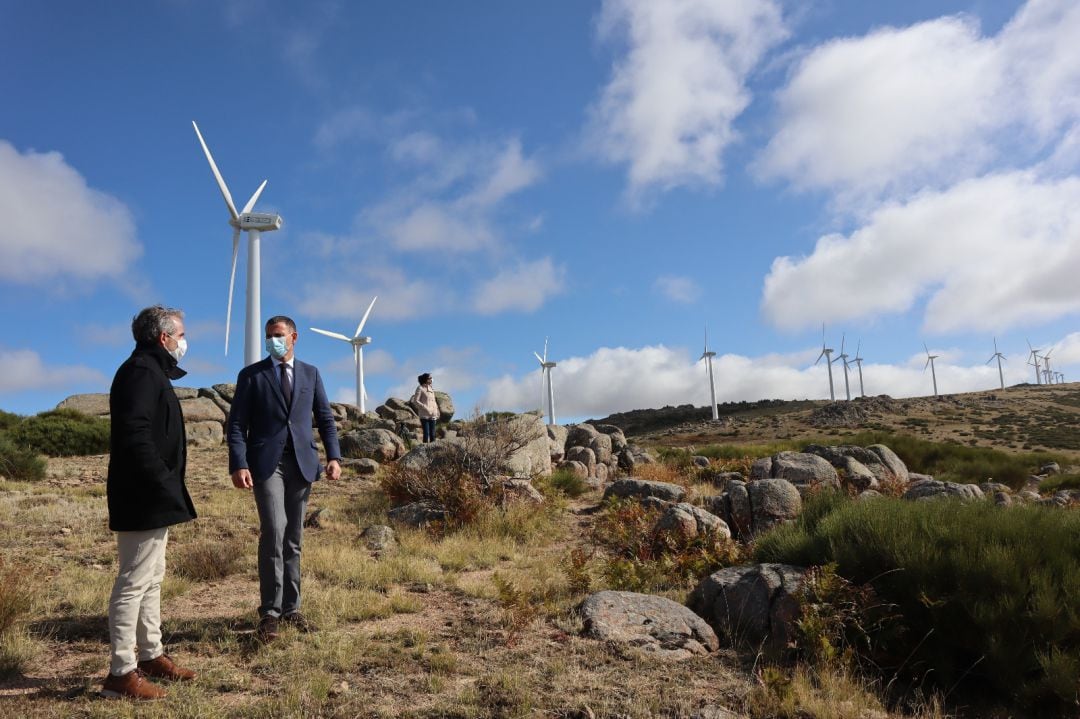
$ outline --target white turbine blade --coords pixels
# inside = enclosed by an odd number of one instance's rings
[[[240,238],[240,229],[234,229],[231,268],[228,297],[226,325],[225,342],[225,355],[228,355],[229,338],[231,322],[231,308],[234,290],[234,285]]]
[[[369,305],[366,311],[357,327],[354,337],[359,337],[362,330],[368,318],[377,299],[377,296],[375,296]]]
[[[248,213],[253,209],[258,199],[267,183],[265,179],[249,200],[242,210],[243,213]]]
[[[826,355],[824,348],[821,354],[820,354],[815,362],[815,366],[820,363],[820,359]]]
[[[333,338],[342,340],[351,343],[352,339],[342,334],[319,329],[317,328],[310,328],[311,331]]]
[[[543,357],[543,362],[546,363],[546,360],[548,352],[548,339],[546,336],[545,341]]]
[[[925,342],[924,343],[924,349],[928,357],[929,357],[930,354],[927,346]]]
[[[224,198],[233,220],[238,220],[238,215],[234,203],[228,189],[199,130],[195,121],[192,121],[193,126],[202,147]]]
[[[538,353],[534,352],[534,355],[542,366],[545,364],[545,361]]]
[[[844,354],[844,349],[846,338],[846,333],[842,333],[842,339],[840,355],[843,356]]]

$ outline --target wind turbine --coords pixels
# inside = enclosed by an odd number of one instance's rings
[[[1042,351],[1032,348],[1030,341],[1026,340],[1030,351],[1027,364],[1030,366],[1033,365],[1035,369],[1035,376],[1037,385],[1041,384],[1040,373],[1040,367],[1039,362],[1040,356],[1038,353]]]
[[[851,361],[856,364],[858,368],[860,387],[860,396],[865,397],[861,364],[863,360],[859,354],[859,350],[861,349],[861,339],[857,345],[856,355]]]
[[[367,336],[361,336],[362,330],[377,299],[377,295],[371,302],[357,327],[353,337],[349,337],[345,335],[316,328],[309,328],[314,332],[352,344],[356,374],[356,404],[362,414],[366,412],[365,404],[367,393],[364,385],[363,356],[362,347],[372,342],[372,338]]]
[[[835,401],[835,395],[832,371],[832,362],[831,355],[834,350],[831,348],[827,348],[825,342],[825,327],[823,322],[823,344],[821,353],[815,362],[815,366],[819,363],[822,357],[826,357],[829,378],[830,396],[831,401]]]
[[[842,340],[841,353],[837,356],[837,361],[842,361],[843,365],[844,373],[846,397],[847,401],[851,400],[848,370],[848,356],[844,351],[845,335],[842,334]]]
[[[1004,355],[998,351],[996,344],[996,336],[994,342],[995,353],[988,359],[987,364],[991,363],[996,357],[999,371],[999,377],[1001,389],[1004,389],[1004,385],[1002,365],[1002,360],[1005,359]]]
[[[1046,384],[1053,384],[1053,378],[1052,371],[1050,367],[1049,358],[1052,353],[1053,349],[1050,349],[1043,357],[1043,361],[1045,369]]]
[[[924,341],[924,348],[928,357],[926,365],[924,365],[924,373],[928,366],[931,370],[935,397],[939,396],[936,381],[936,373],[933,360],[939,357],[939,355],[931,355]]]
[[[260,233],[281,229],[284,221],[279,214],[253,213],[252,210],[267,183],[265,179],[246,204],[241,213],[237,212],[230,193],[202,136],[196,123],[192,121],[195,131],[224,199],[230,214],[229,224],[233,227],[233,248],[226,322],[225,353],[227,357],[231,317],[231,309],[240,235],[241,231],[248,231],[248,253],[246,299],[245,342],[244,363],[249,365],[260,360],[263,329],[261,325],[260,250]]]
[[[553,389],[551,375],[551,370],[558,364],[554,362],[547,361],[548,344],[548,339],[545,337],[544,353],[542,358],[538,353],[533,353],[541,365],[543,382],[546,387],[548,422],[552,427],[555,424]]]
[[[1065,381],[1064,374],[1060,372],[1056,372],[1056,374],[1058,379],[1058,383],[1065,383]]]
[[[698,360],[705,359],[710,389],[711,407],[712,421],[718,421],[718,412],[715,393],[715,389],[712,362],[712,358],[716,356],[716,353],[708,350],[707,337],[707,324],[705,330],[705,342],[703,354]]]

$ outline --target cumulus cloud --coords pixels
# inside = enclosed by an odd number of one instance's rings
[[[414,168],[418,175],[416,182],[389,199],[365,211],[362,215],[380,234],[389,238],[396,250],[407,252],[428,251],[457,253],[489,249],[498,242],[498,234],[494,228],[494,217],[501,202],[536,182],[542,175],[537,159],[525,156],[520,141],[514,138],[501,143],[449,147],[429,133],[413,133],[400,139],[391,149],[392,157]]]
[[[786,179],[799,188],[824,188],[855,196],[890,190],[904,190],[926,183],[942,185],[986,168],[1020,135],[1037,139],[1028,148],[1055,142],[1059,133],[1068,133],[1080,117],[1080,49],[1074,39],[1080,34],[1080,6],[1067,0],[1030,0],[996,37],[984,37],[976,20],[966,16],[945,17],[903,28],[880,28],[863,37],[839,39],[814,48],[794,67],[787,85],[777,93],[780,126],[758,160],[757,169],[762,177]]]
[[[11,394],[22,391],[90,384],[103,385],[107,383],[107,378],[98,370],[83,366],[47,366],[36,351],[25,349],[0,349],[0,366],[4,367],[4,371],[0,374],[0,394]]]
[[[654,283],[654,291],[672,301],[682,303],[691,303],[697,300],[701,294],[701,289],[691,278],[680,276],[665,275],[657,278]]]
[[[992,175],[963,182],[946,190],[920,193],[908,202],[886,205],[872,214],[865,225],[848,235],[832,234],[820,238],[809,257],[777,257],[764,281],[763,310],[770,323],[785,329],[905,312],[925,298],[924,328],[937,333],[958,330],[999,330],[1029,321],[1046,321],[1080,310],[1080,299],[1073,290],[1075,269],[1080,265],[1080,220],[1080,179],[1041,180],[1026,172]]]
[[[561,359],[552,374],[557,422],[570,418],[602,417],[614,412],[684,404],[708,406],[709,386],[704,364],[682,350],[661,345],[638,348],[601,348],[589,356]],[[718,355],[714,360],[717,402],[752,401],[763,399],[829,399],[827,366],[812,366],[813,350],[785,356],[752,357],[730,354]],[[915,355],[909,363],[898,365],[863,363],[863,377],[867,395],[888,394],[896,397],[933,395],[931,372],[923,369],[926,355]],[[526,411],[543,407],[541,371],[537,369],[522,376],[505,375],[488,383],[480,405],[487,409]],[[939,391],[944,394],[990,389],[998,386],[997,368],[980,363],[970,367],[952,362],[943,354],[935,363]],[[832,367],[837,398],[846,397],[842,364]],[[1005,373],[1007,385],[1027,381],[1021,367],[1009,367]],[[859,394],[858,370],[852,365],[848,379],[853,397]]]
[[[472,307],[476,313],[487,315],[495,314],[509,310],[531,312],[539,308],[548,298],[561,292],[564,286],[565,269],[557,267],[549,257],[532,262],[521,262],[515,268],[503,270],[478,286],[472,300]]]
[[[589,133],[601,156],[611,163],[628,165],[629,192],[633,197],[654,186],[662,189],[690,185],[716,185],[722,180],[722,151],[737,138],[732,124],[751,101],[745,80],[767,50],[787,37],[778,1],[768,0],[717,3],[710,0],[675,0],[667,3],[650,0],[605,0],[599,19],[600,38],[625,42],[625,54],[617,59],[610,81],[591,108]]]
[[[89,281],[120,277],[143,251],[135,236],[135,224],[130,211],[123,203],[109,195],[88,186],[84,177],[66,162],[60,153],[20,152],[7,142],[0,140],[0,213],[5,219],[0,225],[0,279],[17,283],[32,284],[66,278]]]
[[[402,320],[430,314],[430,308],[437,307],[443,309],[455,303],[453,295],[433,281],[411,276],[399,268],[384,265],[362,264],[345,273],[347,279],[335,280],[316,279],[304,285],[298,303],[300,312],[316,320],[335,320],[352,322],[353,331],[373,298],[377,295],[378,299],[364,333],[381,319]],[[352,334],[332,327],[320,328]]]

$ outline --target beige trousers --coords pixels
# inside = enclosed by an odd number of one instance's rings
[[[160,625],[160,588],[165,573],[168,527],[144,531],[117,532],[118,560],[118,575],[112,591],[109,607],[109,625],[111,650],[110,673],[119,676],[134,670],[137,666],[136,649],[138,661],[148,661],[163,654]]]

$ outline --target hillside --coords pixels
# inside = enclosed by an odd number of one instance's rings
[[[756,403],[727,403],[720,406],[720,420],[712,422],[707,407],[679,406],[614,414],[594,422],[613,424],[644,445],[671,446],[732,443],[749,444],[785,440],[832,438],[863,430],[911,434],[924,439],[1013,451],[1050,450],[1080,460],[1080,384],[1073,383],[1047,386],[1023,384],[999,390],[916,398],[894,399],[885,395],[855,399],[850,402],[764,400]]]

